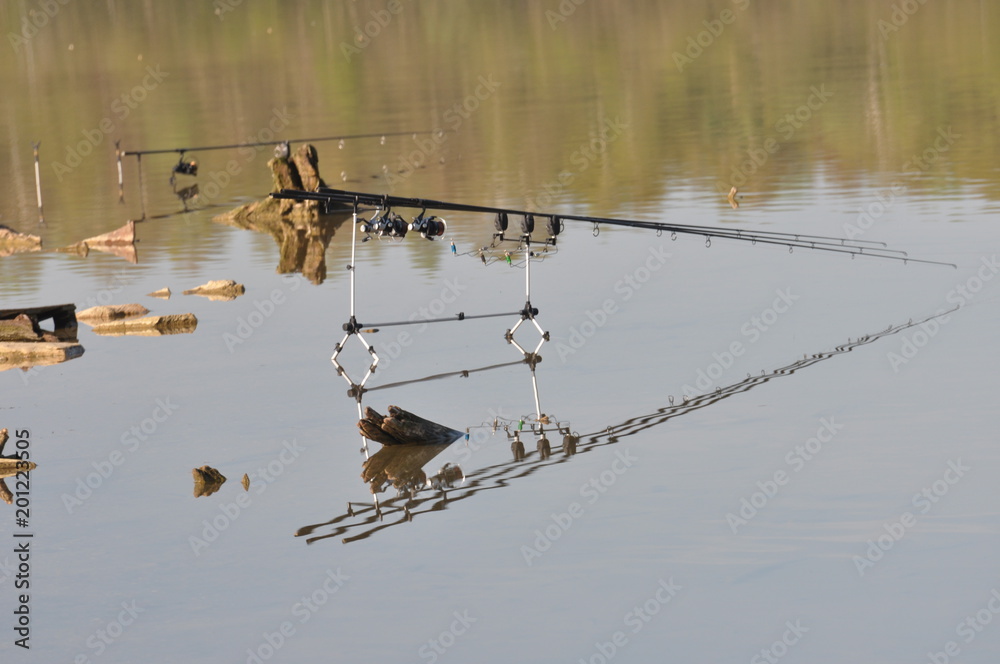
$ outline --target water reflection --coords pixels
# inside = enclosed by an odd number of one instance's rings
[[[584,454],[660,425],[670,420],[713,405],[777,379],[788,377],[798,372],[884,338],[950,314],[953,310],[936,314],[917,321],[911,320],[846,342],[832,349],[808,355],[768,372],[749,374],[743,379],[709,393],[691,398],[685,397],[677,404],[672,396],[666,405],[646,414],[631,417],[597,431],[581,434],[571,432],[567,423],[559,422],[548,429],[562,434],[562,453],[552,457],[550,447],[541,442],[546,439],[545,427],[551,424],[544,415],[531,422],[502,422],[498,419],[479,426],[490,427],[495,434],[501,430],[512,443],[512,460],[482,468],[462,477],[461,485],[455,487],[456,468],[446,465],[431,479],[420,468],[449,446],[431,446],[420,453],[416,447],[379,457],[389,446],[365,462],[364,479],[382,477],[380,472],[392,465],[394,475],[410,479],[406,490],[380,502],[369,503],[349,502],[345,511],[331,520],[302,527],[294,535],[306,538],[307,544],[336,537],[347,543],[365,539],[391,526],[411,522],[416,516],[445,509],[449,505],[487,491],[515,486],[518,479],[529,476],[551,466],[565,463],[579,454]],[[536,437],[537,443],[535,451],[516,448],[522,434]],[[455,372],[420,379],[432,380],[467,375],[471,372]],[[497,365],[481,369],[486,370],[508,365]],[[317,535],[319,530],[329,530]]]

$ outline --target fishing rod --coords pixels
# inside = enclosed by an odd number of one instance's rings
[[[426,199],[357,192],[326,188],[313,192],[286,189],[272,194],[273,198],[323,202],[328,212],[337,203],[355,206],[369,206],[375,209],[404,208],[421,209],[419,220],[427,210],[496,214],[496,229],[500,235],[507,229],[508,215],[521,216],[524,236],[533,232],[535,216],[548,219],[547,229],[553,240],[561,231],[564,222],[571,221],[594,224],[594,236],[599,234],[600,225],[617,226],[653,230],[659,233],[698,235],[705,237],[707,246],[711,246],[711,238],[735,240],[789,247],[790,252],[796,247],[813,250],[864,256],[883,259],[957,267],[954,263],[909,257],[905,251],[889,249],[884,242],[788,232],[721,228],[717,227],[579,215],[538,212],[493,206],[475,205]]]

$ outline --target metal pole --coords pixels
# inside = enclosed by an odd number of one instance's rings
[[[122,151],[120,147],[120,139],[115,141],[115,147],[118,177],[119,199],[119,204],[124,204],[123,176],[122,155]]]
[[[356,202],[353,208],[352,223],[352,246],[350,272],[350,315],[352,323],[355,319],[355,269],[356,251],[357,241],[356,243],[358,206]]]
[[[34,163],[36,186],[37,201],[39,214],[39,225],[45,225],[43,210],[43,204],[40,179],[39,150],[40,142],[34,142],[33,147]]]
[[[530,244],[525,243],[525,247],[526,267],[526,278],[525,282],[526,290],[526,301],[530,303],[530,255],[531,257]]]
[[[141,211],[142,213],[141,220],[146,220],[145,199],[145,191],[142,168],[142,156],[140,153],[137,157],[138,174],[139,178]]]

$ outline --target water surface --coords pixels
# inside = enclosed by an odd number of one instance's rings
[[[997,11],[987,2],[927,3],[893,23],[893,3],[585,3],[563,17],[557,3],[387,4],[371,3],[69,3],[24,43],[8,38],[0,68],[6,159],[0,161],[0,223],[41,235],[49,250],[139,219],[136,265],[111,255],[25,254],[0,258],[0,307],[141,302],[156,314],[195,313],[195,333],[152,338],[98,336],[81,326],[84,356],[61,365],[0,373],[0,426],[31,432],[31,652],[13,646],[14,577],[1,574],[5,661],[403,661],[766,661],[760,650],[793,662],[915,662],[956,647],[964,662],[994,662],[1000,645],[989,601],[998,588],[995,418],[997,301],[995,271],[1000,91]],[[393,489],[378,495],[382,518],[363,479],[356,403],[329,360],[349,315],[350,222],[333,227],[324,274],[290,272],[273,237],[216,223],[212,217],[268,192],[270,147],[184,152],[199,162],[198,198],[179,201],[168,181],[175,153],[124,161],[124,203],[119,203],[114,148],[152,150],[385,132],[387,136],[315,143],[329,183],[359,190],[560,212],[871,239],[957,269],[814,252],[623,229],[569,226],[552,254],[531,266],[531,299],[549,336],[535,370],[540,410],[580,435],[578,452],[539,457],[529,423],[537,413],[531,372],[522,357],[503,337],[518,316],[382,330],[366,336],[382,358],[370,388],[456,371],[460,375],[369,391],[363,403],[384,411],[392,403],[469,434],[424,465],[426,476],[457,463],[466,477],[445,492],[418,492],[407,515]],[[525,269],[450,252],[448,243],[410,238],[357,245],[357,317],[366,322],[396,321],[429,312],[515,312],[524,305]],[[454,213],[447,232],[461,254],[490,242],[491,218]],[[179,295],[186,288],[223,277],[245,283],[247,295],[226,303]],[[208,463],[230,478],[216,494],[194,499],[189,471]],[[36,4],[12,1],[0,8],[2,33],[17,32]],[[37,224],[31,145],[40,140],[45,225]],[[507,434],[523,417],[527,459],[514,462]],[[359,346],[341,356],[351,375],[363,374],[371,359]],[[13,505],[3,510],[4,533],[20,533]],[[538,333],[522,325],[517,342],[534,350]],[[164,286],[176,294],[165,302],[145,295]],[[734,184],[742,195],[735,210],[725,197]],[[15,562],[11,535],[0,560]]]

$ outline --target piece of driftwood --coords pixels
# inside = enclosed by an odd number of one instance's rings
[[[198,295],[207,297],[212,300],[221,301],[228,301],[244,294],[246,290],[244,286],[232,280],[213,280],[194,288],[182,291],[184,295]]]
[[[273,181],[273,192],[289,189],[308,191],[315,191],[325,184],[319,173],[318,153],[312,144],[302,144],[294,153],[287,156],[277,156],[267,162]],[[325,214],[326,210],[314,201],[296,201],[268,198],[241,206],[214,219],[223,223],[232,223],[237,221],[259,219],[264,217],[309,220]]]
[[[40,236],[19,232],[14,229],[4,225],[0,225],[0,257],[26,252],[33,252],[40,251],[42,247],[42,240]]]
[[[149,310],[140,304],[130,303],[131,304],[108,305],[102,305],[91,307],[77,313],[76,316],[78,320],[93,321],[108,321],[137,316],[142,316],[149,313]]]
[[[194,497],[208,496],[218,491],[227,479],[218,470],[207,465],[192,469],[192,474],[194,481]]]
[[[440,424],[427,420],[396,406],[388,406],[389,417],[382,415],[370,407],[366,407],[364,419],[359,421],[358,426],[363,436],[387,446],[400,445],[448,445],[465,434]]]
[[[363,463],[362,479],[369,484],[373,494],[383,492],[389,483],[398,490],[418,490],[427,486],[428,479],[422,467],[436,456],[449,447],[449,444],[418,444],[416,445],[399,445],[385,446]]]
[[[48,342],[44,343],[28,342],[0,342],[0,371],[16,368],[25,369],[32,366],[49,365],[57,364],[81,356],[84,352],[84,348],[77,341],[71,342]]]
[[[119,336],[126,335],[149,336],[159,336],[171,334],[190,333],[194,331],[197,325],[197,318],[193,313],[171,315],[153,316],[139,318],[125,319],[97,324],[93,328],[93,332],[100,335]]]

